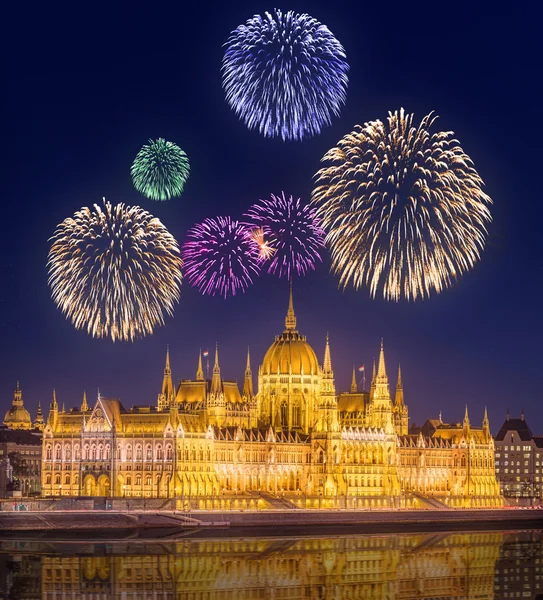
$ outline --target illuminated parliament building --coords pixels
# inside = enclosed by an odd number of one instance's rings
[[[88,406],[85,395],[79,409],[60,410],[54,393],[43,435],[42,486],[43,496],[109,496],[114,503],[144,498],[158,507],[173,503],[179,508],[209,509],[324,508],[349,508],[441,506],[491,507],[503,504],[494,468],[494,445],[486,412],[480,428],[472,426],[466,409],[463,423],[447,424],[440,419],[429,420],[418,430],[408,429],[408,412],[399,371],[394,400],[390,393],[383,343],[369,392],[358,390],[354,375],[349,393],[336,393],[330,346],[327,338],[322,365],[304,336],[298,332],[291,292],[284,330],[269,347],[258,370],[258,389],[254,391],[250,360],[248,355],[243,387],[222,378],[217,349],[211,378],[205,378],[200,354],[195,378],[173,384],[168,351],[162,387],[156,406],[125,408],[119,400],[99,396],[94,406]]]

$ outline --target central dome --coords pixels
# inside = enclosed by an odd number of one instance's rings
[[[19,381],[17,384],[12,403],[12,405],[5,415],[4,421],[4,425],[11,429],[32,429],[32,423],[30,415],[26,408],[24,408],[22,397],[22,393],[19,386]]]
[[[317,375],[319,371],[319,364],[315,353],[311,346],[307,343],[305,336],[300,335],[296,329],[296,318],[294,313],[292,297],[292,290],[291,290],[288,310],[286,320],[286,328],[281,336],[277,336],[275,341],[265,354],[261,368],[263,374],[274,374],[278,373],[300,375],[300,374],[311,375]]]

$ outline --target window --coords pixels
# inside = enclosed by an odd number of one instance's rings
[[[141,485],[142,479],[141,475],[138,474],[136,477],[136,485]]]
[[[152,485],[152,478],[150,474],[147,474],[146,479],[146,485],[148,486]]]
[[[146,460],[152,460],[152,449],[151,445],[147,445],[146,448]]]
[[[60,485],[61,480],[60,478],[60,474],[57,474],[55,477],[55,483],[56,485]]]
[[[65,477],[65,485],[70,485],[71,481],[70,475],[68,473]]]
[[[163,455],[162,446],[160,445],[158,445],[156,450],[157,460],[161,460],[163,459]]]
[[[141,445],[137,445],[136,448],[136,460],[142,460],[142,447]]]
[[[50,445],[49,444],[46,448],[46,458],[47,460],[51,460],[52,458],[52,449]]]
[[[55,460],[61,460],[61,449],[60,445],[57,445],[55,448]]]
[[[132,480],[131,476],[127,476],[126,479],[126,483],[127,485],[131,485],[132,484]]]
[[[168,460],[172,460],[173,455],[172,446],[170,445],[169,444],[166,448],[166,459]]]
[[[45,480],[46,485],[51,485],[51,474],[47,474]]]
[[[132,446],[129,444],[126,449],[126,456],[127,460],[132,460]]]

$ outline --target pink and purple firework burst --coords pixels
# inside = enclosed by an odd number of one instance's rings
[[[261,262],[259,245],[251,238],[251,230],[241,223],[228,217],[218,217],[213,219],[209,218],[191,228],[187,234],[187,238],[181,250],[186,280],[203,294],[212,295],[219,294],[225,298],[238,292],[244,293],[253,282],[253,278],[259,275]]]
[[[271,195],[270,199],[261,199],[251,207],[245,216],[249,218],[249,227],[254,228],[261,228],[269,244],[274,250],[268,269],[268,273],[273,274],[290,279],[293,274],[301,276],[305,275],[309,269],[314,271],[317,261],[322,261],[321,253],[325,246],[325,234],[316,215],[316,210],[298,199],[294,200],[292,196],[286,197],[283,191],[280,196]]]

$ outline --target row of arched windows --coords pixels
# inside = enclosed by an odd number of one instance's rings
[[[147,444],[144,449],[141,444],[136,444],[134,452],[131,444],[127,444],[125,451],[125,456],[126,460],[143,460],[144,455],[146,460],[173,460],[173,448],[169,443],[164,450],[161,444],[156,445],[154,454],[152,444]],[[111,456],[110,444],[99,444],[85,444],[83,448],[83,453],[81,458],[80,448],[78,444],[74,445],[73,450],[73,459],[76,460],[109,460]],[[54,449],[54,460],[72,460],[72,449],[71,445],[64,445],[64,452],[61,445],[57,444]],[[53,460],[53,448],[49,443],[45,450],[45,454],[46,460]],[[117,447],[117,458],[122,459],[122,448],[120,444]],[[195,451],[193,448],[193,459],[196,460]],[[200,451],[201,460],[203,460],[203,450]],[[208,449],[208,461],[210,458],[210,452]],[[187,460],[188,458],[188,449],[187,451]]]

